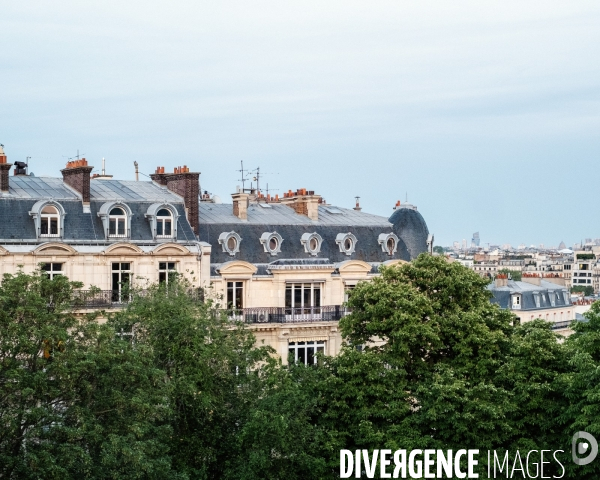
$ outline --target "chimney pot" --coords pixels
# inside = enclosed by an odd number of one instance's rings
[[[85,159],[68,162],[65,169],[61,170],[63,177],[63,181],[81,194],[82,198],[84,204],[89,204],[90,200],[90,183],[92,167],[88,165]]]

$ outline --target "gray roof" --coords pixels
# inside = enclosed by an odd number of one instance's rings
[[[62,179],[49,177],[11,176],[9,195],[0,196],[0,238],[6,242],[46,242],[49,238],[37,239],[33,220],[29,213],[36,202],[40,200],[54,200],[65,209],[63,241],[70,243],[88,242],[113,243],[122,239],[106,240],[103,224],[97,213],[106,201],[119,200],[126,204],[132,211],[130,240],[139,243],[155,243],[149,222],[145,217],[149,207],[156,202],[168,203],[174,206],[179,215],[177,230],[178,241],[195,242],[197,239],[187,220],[185,209],[182,199],[178,196],[152,182],[144,182],[109,180],[91,180],[91,193],[90,212],[85,212],[79,195],[63,183]]]
[[[557,308],[571,305],[570,294],[565,286],[558,285],[554,283],[542,280],[539,286],[528,282],[508,280],[508,285],[499,287],[493,283],[487,286],[493,295],[491,302],[497,304],[502,308],[508,309],[512,309],[512,294],[521,294],[521,311],[526,310],[542,310],[550,308]],[[535,294],[539,295],[540,301],[540,307],[537,306],[535,299]],[[549,295],[551,294],[555,296],[555,303],[553,307]]]
[[[356,259],[372,263],[380,263],[393,259],[411,260],[426,250],[428,230],[422,216],[416,210],[405,208],[396,210],[390,219],[360,211],[330,206],[319,206],[318,220],[314,221],[304,215],[298,214],[289,206],[271,202],[269,209],[256,204],[251,204],[248,209],[248,220],[244,221],[233,215],[233,204],[215,204],[201,202],[199,214],[199,239],[212,245],[211,263],[220,264],[234,260],[241,260],[256,264],[268,264],[280,258],[296,260],[314,258],[311,254],[306,252],[300,240],[303,233],[318,233],[323,240],[318,258],[326,258],[335,263]],[[220,234],[235,231],[242,239],[239,252],[233,256],[223,250],[223,246],[218,242]],[[265,232],[276,232],[282,236],[281,251],[276,257],[265,251],[260,239]],[[335,238],[341,233],[351,233],[357,237],[356,251],[349,256],[340,250]],[[383,250],[378,240],[380,233],[395,233],[399,238],[397,252],[391,257]],[[336,210],[342,213],[330,213]]]
[[[297,214],[291,206],[271,202],[268,207],[264,207],[259,204],[250,204],[248,208],[248,220],[241,220],[233,214],[233,204],[217,204],[201,202],[199,212],[200,222],[206,224],[238,224],[242,225],[253,224],[288,225],[338,225],[373,226],[390,227],[391,225],[387,218],[355,210],[329,206],[318,206],[318,221],[313,221],[306,216]],[[330,213],[330,210],[336,210],[342,213]]]

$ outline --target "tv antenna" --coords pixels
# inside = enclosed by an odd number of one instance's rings
[[[77,149],[77,155],[73,157],[67,157],[69,161],[75,159],[79,160],[81,159],[80,157],[86,154],[81,154],[79,153],[79,149]]]
[[[261,173],[260,166],[252,170],[248,170],[244,169],[243,161],[241,161],[241,169],[237,171],[241,172],[242,192],[247,192],[252,193],[255,191],[260,193],[260,187],[261,175],[275,175],[279,173]],[[250,188],[248,189],[245,188],[245,184],[248,180],[250,183]],[[253,182],[256,182],[256,188],[253,188]]]

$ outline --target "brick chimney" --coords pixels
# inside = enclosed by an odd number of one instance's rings
[[[3,149],[3,145],[0,144],[0,191],[5,192],[9,192],[9,172],[12,166],[11,164],[7,163],[7,157]]]
[[[498,274],[495,279],[495,286],[498,287],[504,287],[508,286],[508,275],[506,274]]]
[[[63,177],[63,181],[82,195],[83,203],[89,205],[90,199],[90,174],[94,167],[88,165],[87,160],[84,158],[77,160],[69,161],[67,164],[65,169],[61,170]]]
[[[297,214],[305,215],[312,220],[318,220],[318,205],[323,202],[319,195],[315,195],[314,191],[308,191],[305,189],[298,189],[296,192],[288,191],[281,200],[281,204],[286,204],[293,208]]]
[[[194,233],[199,234],[199,197],[200,189],[199,178],[200,172],[190,172],[188,167],[184,165],[183,167],[175,167],[173,174],[155,173],[157,179],[150,177],[159,183],[164,182],[168,189],[177,194],[183,197],[189,223],[192,226]]]
[[[522,281],[528,283],[538,286],[542,285],[541,284],[541,278],[539,274],[535,273],[523,273],[522,276]]]
[[[249,193],[239,192],[232,195],[233,205],[233,214],[237,217],[242,220],[247,220],[247,213],[249,201]]]
[[[155,173],[150,175],[150,178],[154,181],[160,185],[165,186],[167,186],[166,175],[164,169],[164,167],[157,167]]]

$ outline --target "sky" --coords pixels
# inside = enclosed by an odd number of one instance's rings
[[[146,176],[162,165],[168,171],[183,164],[200,173],[201,187],[228,202],[240,180],[240,160],[248,168],[260,167],[272,193],[307,187],[340,207],[353,207],[357,195],[364,211],[389,216],[396,201],[408,199],[423,214],[437,245],[448,245],[480,231],[481,243],[542,244],[551,246],[599,237],[600,170],[600,2],[596,1],[341,1],[114,1],[0,2],[0,138],[10,162],[29,158],[33,174],[55,176],[79,150],[98,171],[106,157],[107,172],[120,179],[134,179],[134,160]]]

